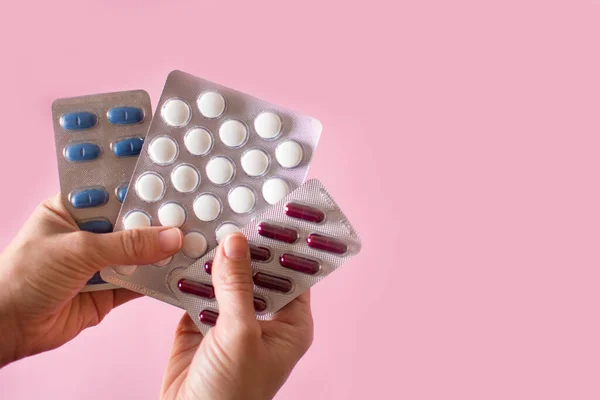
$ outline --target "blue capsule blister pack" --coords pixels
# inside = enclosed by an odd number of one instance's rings
[[[112,232],[120,209],[126,195],[128,186],[152,118],[151,102],[148,94],[144,89],[60,99],[56,100],[52,106],[53,121],[62,200],[66,207],[77,223],[80,229],[98,234]],[[118,287],[103,281],[98,273],[90,279],[83,291],[103,290]]]

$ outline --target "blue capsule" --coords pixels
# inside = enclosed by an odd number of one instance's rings
[[[123,203],[124,200],[127,193],[128,187],[126,186],[119,186],[121,187],[117,188],[116,194],[119,201],[119,202]]]
[[[73,207],[78,208],[85,208],[101,206],[107,203],[108,199],[108,194],[105,190],[101,189],[88,189],[77,193],[71,196],[70,200]]]
[[[110,233],[113,229],[113,225],[108,220],[104,219],[92,219],[94,220],[89,220],[78,223],[79,229],[83,231],[94,233]]]
[[[101,278],[100,273],[101,272],[97,272],[92,276],[94,277],[90,278],[86,284],[88,285],[92,285],[105,284],[106,282]]]
[[[64,114],[60,117],[60,125],[66,130],[82,130],[91,128],[95,126],[97,122],[97,116],[90,112],[81,111],[83,112],[76,112]]]
[[[134,138],[125,139],[114,142],[112,146],[112,150],[116,156],[120,157],[133,156],[137,156],[140,154],[144,140],[143,138],[138,137]]]
[[[123,125],[136,124],[141,122],[144,118],[144,114],[142,109],[134,107],[116,107],[109,110],[107,114],[107,117],[110,123],[114,124]]]
[[[73,162],[89,161],[98,158],[101,152],[100,146],[92,143],[80,143],[67,146],[65,149],[64,155],[67,160]]]

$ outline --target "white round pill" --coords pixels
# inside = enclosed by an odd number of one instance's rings
[[[161,115],[166,124],[177,127],[186,125],[190,119],[191,113],[191,109],[189,105],[184,101],[176,98],[172,98],[167,100],[163,105],[161,111]]]
[[[130,275],[137,270],[138,266],[136,265],[120,265],[122,266],[117,266],[113,267],[113,270],[118,273],[122,275]]]
[[[182,251],[187,257],[192,258],[199,258],[206,252],[208,245],[207,241],[204,235],[198,232],[189,232],[184,236],[184,240],[183,244]]]
[[[163,267],[167,265],[172,261],[173,257],[174,256],[171,256],[167,258],[153,264],[154,265],[158,267]]]
[[[184,138],[184,143],[188,151],[193,155],[201,156],[207,154],[211,150],[213,142],[213,138],[209,131],[203,128],[193,128],[187,132]]]
[[[262,150],[258,149],[252,149],[247,151],[242,155],[241,159],[241,163],[242,167],[246,174],[253,177],[260,176],[265,174],[269,166],[269,158],[267,154]]]
[[[125,230],[143,228],[151,226],[151,220],[149,216],[145,213],[141,211],[131,211],[124,217],[123,224]]]
[[[247,138],[248,134],[246,126],[241,122],[237,120],[227,120],[220,126],[219,131],[219,135],[222,142],[227,146],[233,148],[239,147],[244,144]]]
[[[276,158],[278,162],[282,167],[287,168],[293,168],[299,165],[302,160],[303,156],[303,152],[302,148],[298,142],[292,140],[288,140],[280,144],[276,149]]]
[[[223,240],[228,234],[235,232],[239,232],[240,228],[235,224],[230,222],[228,222],[221,224],[215,231],[217,243]]]
[[[231,180],[233,176],[234,172],[234,167],[232,162],[228,158],[222,157],[213,157],[207,164],[206,169],[206,173],[210,181],[216,184],[225,184]]]
[[[168,164],[172,163],[175,159],[177,155],[177,144],[171,137],[165,136],[161,136],[153,139],[149,146],[148,151],[150,157],[153,162],[157,164]]]
[[[289,186],[286,181],[280,178],[272,178],[263,183],[262,193],[265,200],[271,205],[275,204],[284,198],[288,194],[290,190]]]
[[[256,199],[253,191],[249,188],[245,186],[238,186],[229,192],[228,199],[229,204],[232,210],[236,213],[240,214],[244,214],[250,212],[254,208]]]
[[[204,117],[209,118],[217,118],[224,112],[225,108],[225,99],[220,93],[214,92],[205,92],[198,98],[197,103],[199,110]]]
[[[176,203],[171,202],[162,205],[158,211],[158,218],[161,225],[171,227],[181,227],[185,221],[186,215],[184,208],[180,205]]]
[[[198,219],[205,222],[209,222],[214,220],[220,215],[221,209],[221,204],[219,200],[215,196],[211,194],[206,193],[198,196],[195,200],[193,204],[193,208],[194,212]]]
[[[281,118],[276,113],[270,112],[263,112],[256,117],[254,121],[255,132],[256,131],[258,135],[265,139],[272,139],[276,137],[280,134],[282,125]]]
[[[197,188],[200,178],[198,171],[190,165],[186,164],[183,164],[178,166],[172,171],[171,176],[172,183],[175,189],[180,192],[187,193],[194,191]]]
[[[154,173],[144,173],[136,180],[135,189],[137,195],[143,200],[147,202],[154,202],[159,200],[163,195],[164,190],[165,186],[162,178]]]

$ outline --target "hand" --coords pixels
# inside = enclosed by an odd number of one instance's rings
[[[38,207],[13,241],[0,256],[0,354],[0,367],[18,359],[58,347],[73,338],[84,329],[97,324],[114,308],[140,295],[124,289],[79,293],[95,272],[112,265],[134,265],[155,263],[170,256],[181,248],[183,240],[181,230],[173,228],[158,227],[103,234],[96,234],[80,231],[57,195]]]
[[[237,232],[228,236],[219,247],[212,268],[213,285],[219,305],[219,315],[216,326],[212,328],[204,338],[187,314],[182,319],[177,330],[174,344],[163,382],[162,399],[258,400],[271,399],[286,380],[295,365],[312,344],[313,327],[309,292],[304,293],[286,306],[269,321],[257,321],[253,305],[253,285],[249,251],[246,238]]]

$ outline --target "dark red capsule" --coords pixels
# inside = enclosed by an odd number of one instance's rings
[[[295,203],[287,203],[284,210],[286,215],[290,217],[316,223],[319,223],[323,221],[325,217],[325,213],[322,211],[313,207],[303,205]]]
[[[290,280],[263,273],[256,273],[254,276],[254,283],[258,286],[268,289],[285,293],[291,291],[292,287],[292,283]]]
[[[294,243],[298,238],[298,234],[295,230],[263,222],[258,225],[258,232],[261,236],[280,241],[287,243]]]
[[[300,272],[313,275],[319,271],[320,267],[319,262],[309,259],[291,254],[283,254],[280,258],[280,264],[284,267]]]
[[[199,318],[202,323],[213,326],[216,325],[217,319],[219,315],[218,313],[210,310],[203,310],[200,314]]]
[[[316,234],[312,234],[307,237],[306,241],[309,247],[321,250],[332,253],[343,254],[347,252],[348,246],[343,242],[337,239]]]
[[[271,258],[271,253],[269,249],[267,248],[253,245],[249,245],[251,258],[253,260],[262,262],[267,261]]]
[[[254,297],[254,308],[256,312],[262,312],[266,310],[267,309],[267,305],[266,301],[260,298]]]
[[[212,264],[213,260],[209,260],[205,262],[204,267],[205,272],[210,275],[212,271]]]
[[[201,283],[186,279],[182,279],[178,281],[178,287],[181,292],[208,299],[213,299],[215,296],[213,287],[210,285]]]

